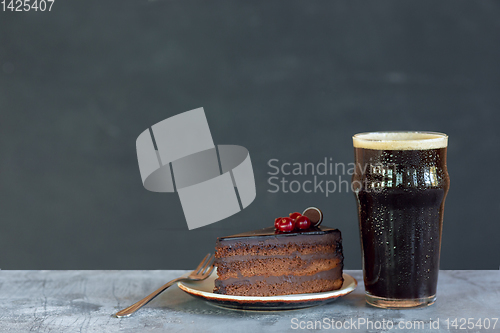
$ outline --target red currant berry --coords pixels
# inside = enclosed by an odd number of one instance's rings
[[[283,218],[279,217],[275,219],[274,225],[275,229],[279,229],[279,221]]]
[[[290,232],[294,230],[295,226],[295,221],[290,218],[285,217],[280,219],[278,225],[278,229],[283,232]]]
[[[296,220],[299,217],[303,215],[297,212],[293,212],[295,213],[290,213],[289,216],[292,220]]]
[[[296,226],[300,229],[304,230],[305,229],[309,229],[311,226],[311,222],[309,218],[305,216],[301,216],[297,218],[296,222]]]

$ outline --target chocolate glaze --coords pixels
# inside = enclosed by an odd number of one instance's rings
[[[268,236],[269,237],[294,237],[298,235],[313,235],[331,233],[338,231],[338,229],[331,228],[324,226],[318,227],[312,227],[308,229],[299,231],[284,233],[286,232],[277,231],[274,227],[270,227],[241,233],[229,236],[221,237],[217,238],[221,241],[227,239],[243,238],[256,237]]]
[[[216,247],[223,246],[237,247],[238,244],[266,246],[267,245],[273,245],[286,244],[290,242],[301,243],[305,244],[309,243],[320,244],[331,243],[333,240],[338,241],[342,240],[340,230],[322,226],[320,227],[313,227],[303,231],[285,233],[278,231],[273,227],[266,228],[218,238],[216,243]],[[331,237],[318,239],[317,235],[331,235]]]

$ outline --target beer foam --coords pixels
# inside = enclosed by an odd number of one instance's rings
[[[446,134],[435,132],[370,132],[368,133],[360,133],[353,136],[353,144],[355,148],[359,148],[379,150],[422,150],[443,148],[447,147],[448,137]]]

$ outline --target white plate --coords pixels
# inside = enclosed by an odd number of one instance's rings
[[[214,281],[218,277],[215,270],[210,277],[203,281],[197,282],[186,281],[182,282],[178,282],[178,287],[185,292],[191,295],[205,300],[212,304],[234,309],[251,310],[285,310],[302,308],[314,306],[326,303],[348,294],[352,292],[357,286],[357,281],[351,276],[345,273],[343,274],[344,282],[341,288],[337,290],[318,293],[313,293],[275,296],[262,297],[252,296],[238,296],[217,294],[213,293],[214,285]]]

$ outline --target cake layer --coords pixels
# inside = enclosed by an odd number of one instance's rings
[[[250,259],[253,260],[267,259],[271,256],[274,258],[284,258],[289,259],[298,257],[303,260],[328,259],[332,257],[333,247],[327,247],[331,250],[318,251],[318,253],[312,253],[302,254],[298,251],[290,253],[286,251],[273,251],[273,253],[268,252],[265,254],[257,254],[249,256],[250,255],[234,255],[223,257],[219,262],[224,262],[228,263],[242,261]],[[219,261],[216,258],[216,263]]]
[[[215,285],[219,286],[235,284],[243,284],[252,283],[263,282],[271,284],[275,284],[283,282],[295,282],[300,283],[308,281],[312,281],[320,279],[330,279],[334,280],[339,278],[342,269],[339,267],[335,267],[335,268],[328,270],[318,272],[313,274],[307,275],[279,275],[281,276],[258,275],[246,277],[238,277],[230,278],[223,280],[216,280]]]
[[[301,244],[287,242],[281,243],[276,243],[276,239],[270,239],[260,242],[263,244],[254,245],[250,245],[245,242],[240,241],[227,245],[221,242],[217,246],[215,256],[217,258],[225,258],[232,261],[231,257],[236,257],[235,260],[245,259],[242,256],[259,256],[263,257],[271,255],[279,255],[283,256],[298,255],[314,255],[320,253],[332,253],[336,251],[338,242],[335,238],[323,240],[323,244],[311,242],[309,243],[302,242]]]
[[[302,278],[293,276],[285,277],[274,277],[267,281],[261,280],[257,280],[250,282],[239,281],[232,284],[228,284],[216,283],[214,292],[222,294],[245,296],[267,296],[323,292],[340,289],[343,283],[343,278],[338,278],[334,279],[330,278],[323,278],[303,280]]]
[[[257,275],[264,276],[272,276],[287,275],[291,274],[299,276],[316,274],[317,272],[328,271],[341,265],[341,258],[331,258],[331,254],[329,258],[324,258],[313,260],[304,260],[298,257],[284,258],[279,258],[271,257],[260,259],[217,263],[219,279],[224,280],[229,278],[248,277]]]

